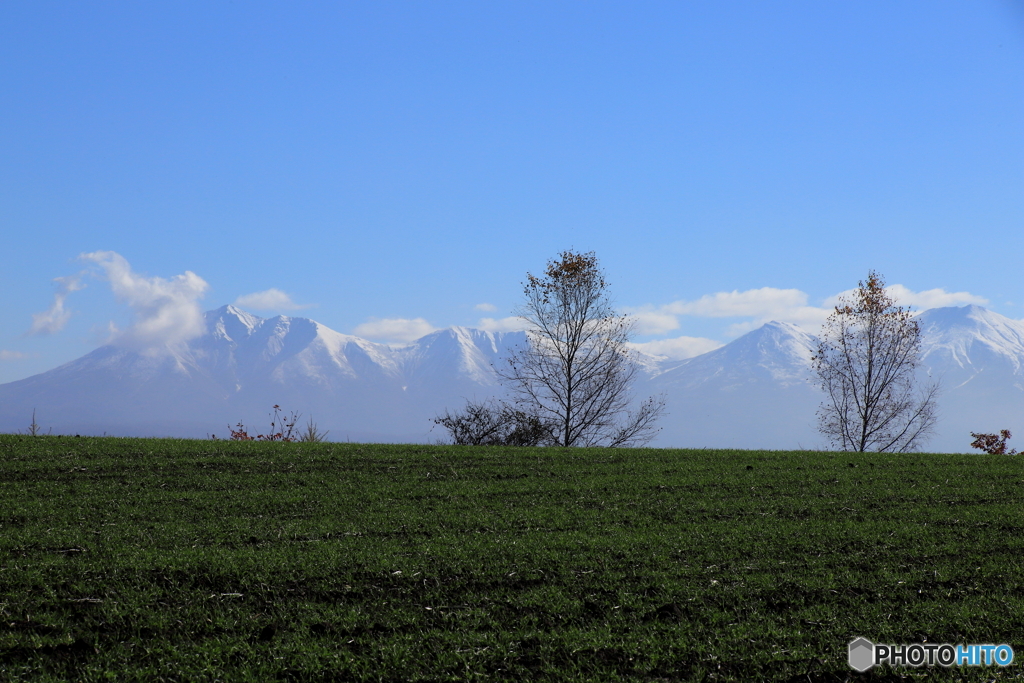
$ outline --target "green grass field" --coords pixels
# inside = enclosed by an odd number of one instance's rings
[[[989,455],[901,455],[705,450],[512,449],[401,445],[291,444],[0,435],[0,680],[339,681],[546,680],[609,681],[738,680],[1007,680],[1024,677],[1024,459]],[[1013,666],[966,669],[877,668],[868,676],[855,675],[846,663],[847,643],[858,635],[881,643],[1010,643],[1018,654]]]

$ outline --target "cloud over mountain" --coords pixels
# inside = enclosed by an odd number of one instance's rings
[[[529,330],[529,324],[522,318],[518,316],[510,316],[501,319],[487,318],[481,318],[477,325],[480,329],[491,332],[515,332]]]
[[[276,288],[271,288],[266,290],[240,296],[235,300],[234,305],[251,310],[268,311],[285,311],[300,310],[312,307],[312,304],[299,304],[293,301],[290,295]]]
[[[199,303],[208,288],[207,282],[191,271],[166,279],[159,277],[146,277],[133,271],[127,259],[112,251],[98,251],[81,255],[80,259],[98,266],[102,272],[101,277],[108,281],[116,298],[128,306],[132,313],[132,322],[128,328],[115,331],[111,343],[121,347],[148,354],[156,354],[200,336],[205,332],[203,311]]]
[[[355,335],[382,342],[402,344],[411,342],[432,332],[437,329],[423,318],[408,319],[398,318],[389,318],[381,319],[374,318],[357,326],[354,331]]]
[[[722,346],[720,342],[706,338],[681,336],[676,338],[657,340],[641,343],[630,343],[631,347],[651,356],[662,357],[671,360],[682,360],[697,356],[714,350]]]
[[[818,328],[828,314],[828,310],[807,305],[808,295],[800,290],[764,287],[744,291],[720,292],[703,296],[695,301],[680,300],[659,306],[647,306],[625,310],[637,320],[637,332],[641,334],[663,334],[679,327],[679,318],[684,316],[706,318],[749,318],[750,320],[736,323],[729,328],[728,333],[732,336],[743,334],[772,320],[790,322],[809,330]]]
[[[703,296],[695,301],[680,300],[659,306],[650,305],[623,309],[637,321],[637,333],[654,335],[663,334],[679,328],[679,318],[685,316],[701,318],[748,318],[728,326],[727,335],[735,337],[754,330],[771,321],[792,323],[811,333],[817,333],[840,299],[851,296],[855,290],[851,289],[827,298],[820,306],[809,305],[809,296],[801,290],[764,287],[744,291],[720,292]],[[966,292],[949,292],[940,288],[916,292],[900,284],[886,286],[886,291],[895,298],[898,305],[919,309],[936,308],[969,304],[983,305],[989,303],[985,298]]]
[[[33,314],[33,322],[28,334],[32,335],[51,334],[59,331],[65,327],[71,316],[71,311],[65,308],[65,302],[69,294],[85,287],[81,282],[81,275],[59,277],[53,280],[59,285],[54,296],[54,302],[47,311]]]
[[[938,288],[916,292],[900,284],[885,286],[886,292],[895,300],[898,305],[923,310],[927,309],[969,305],[985,306],[990,302],[986,298],[966,292],[948,292],[944,289]],[[841,297],[851,297],[856,290],[850,289],[828,299],[824,302],[823,307],[830,311],[838,302]]]

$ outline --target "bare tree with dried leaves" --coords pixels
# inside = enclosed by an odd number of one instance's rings
[[[656,422],[665,409],[663,397],[648,397],[633,412],[631,387],[638,370],[626,346],[633,328],[630,318],[616,314],[609,301],[608,284],[593,252],[577,253],[570,250],[561,253],[559,259],[549,261],[543,278],[528,274],[524,287],[526,302],[515,312],[528,323],[528,346],[517,349],[510,356],[506,367],[498,371],[518,409],[537,418],[539,424],[548,425],[551,444],[558,446],[600,446],[619,447],[644,445],[657,433]]]
[[[817,383],[827,395],[818,412],[819,429],[835,447],[848,451],[906,452],[918,450],[932,433],[936,419],[935,401],[939,390],[937,382],[918,388],[917,373],[920,362],[921,334],[919,326],[907,308],[899,307],[886,291],[883,276],[871,270],[866,282],[861,282],[851,297],[842,297],[823,327],[817,350],[812,359]]]

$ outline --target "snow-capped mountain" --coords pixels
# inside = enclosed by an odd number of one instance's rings
[[[662,429],[654,445],[686,444],[693,447],[777,448],[810,448],[820,440],[815,430],[815,411],[821,397],[809,381],[811,354],[817,340],[791,323],[771,322],[718,349],[672,365],[649,379],[644,388],[649,393],[664,393],[668,413],[660,423]]]
[[[51,371],[0,386],[0,431],[25,428],[25,415],[36,409],[40,424],[57,432],[133,435],[227,436],[227,426],[242,421],[253,431],[268,429],[267,413],[274,404],[312,418],[336,440],[413,441],[430,439],[431,418],[447,405],[458,406],[468,398],[486,398],[499,389],[489,367],[513,345],[525,341],[525,335],[453,328],[433,333],[406,347],[393,347],[342,334],[306,318],[279,316],[264,320],[230,305],[205,313],[207,333],[184,347],[153,357],[107,345]]]
[[[51,371],[0,386],[0,432],[26,429],[35,408],[39,424],[58,433],[192,436],[227,435],[227,425],[243,421],[251,432],[268,428],[267,413],[274,404],[309,415],[336,440],[429,442],[446,435],[431,431],[431,419],[446,408],[458,409],[469,399],[481,399],[502,393],[495,372],[514,346],[527,343],[524,333],[492,333],[460,326],[435,332],[408,345],[395,347],[341,334],[307,318],[280,316],[264,320],[230,305],[206,313],[206,334],[179,348],[160,355],[147,355],[109,345]],[[816,411],[823,397],[811,382],[810,356],[817,340],[792,324],[772,322],[708,353],[683,361],[668,361],[642,355],[635,395],[665,394],[667,411],[653,445],[666,447],[819,448],[827,445],[816,430]],[[976,306],[927,310],[918,317],[924,335],[922,372],[942,381],[938,430],[927,450],[969,452],[970,431],[1024,430],[1024,324]]]
[[[950,450],[957,444],[970,443],[970,432],[996,433],[1001,429],[1009,429],[1018,436],[1010,442],[1024,441],[1024,322],[1010,319],[978,306],[970,306],[933,309],[921,313],[918,318],[923,334],[922,356],[924,365],[941,386],[939,420],[933,444],[947,445]],[[967,450],[962,444],[957,450]]]
[[[1015,378],[1012,386],[1024,390],[1024,322],[1010,319],[976,305],[933,309],[921,313],[918,318],[924,340],[922,354],[925,364],[960,386],[993,378],[998,380],[1007,377]]]

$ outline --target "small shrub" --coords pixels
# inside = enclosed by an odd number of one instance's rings
[[[469,401],[463,410],[453,413],[447,410],[441,415],[433,419],[434,424],[445,428],[449,433],[452,443],[456,445],[485,445],[530,446],[549,445],[552,441],[552,425],[538,417],[517,409],[502,402],[493,400],[478,402]]]
[[[1008,451],[1006,442],[1011,436],[1011,432],[1005,429],[1000,431],[999,435],[979,433],[970,433],[975,439],[971,444],[972,447],[982,450],[987,454],[1000,455],[1016,455],[1018,452],[1012,449]]]
[[[311,419],[304,432],[297,432],[295,428],[301,414],[293,411],[288,417],[282,416],[280,405],[274,405],[271,415],[270,430],[265,434],[250,435],[244,425],[240,420],[233,429],[229,424],[230,440],[239,441],[269,441],[292,442],[298,441],[315,442],[322,441],[328,432],[320,433]],[[212,438],[216,440],[216,435],[212,435]]]
[[[29,427],[23,434],[33,437],[43,435],[42,428],[36,423],[36,412],[33,408],[32,421]],[[45,433],[48,435],[52,433],[52,428]]]
[[[298,441],[309,443],[319,443],[324,441],[329,431],[319,432],[316,423],[314,423],[311,417],[304,429],[299,435]]]

